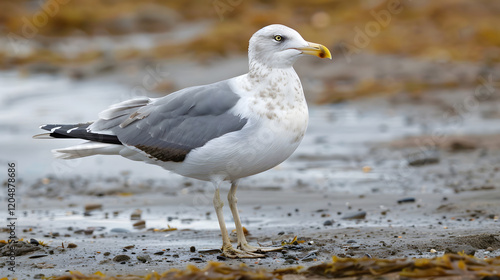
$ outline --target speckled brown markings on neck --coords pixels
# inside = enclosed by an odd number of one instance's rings
[[[250,70],[248,76],[248,90],[253,89],[258,89],[258,94],[255,96],[254,105],[261,104],[259,107],[266,109],[266,113],[260,112],[255,112],[270,118],[276,117],[275,110],[288,111],[294,110],[304,102],[302,87],[300,81],[294,72],[288,71],[284,69],[272,69],[259,63],[252,62],[250,65]]]
[[[248,77],[248,83],[245,88],[249,91],[256,91],[251,110],[255,113],[269,120],[277,123],[281,126],[294,134],[294,138],[293,142],[297,142],[301,140],[305,132],[307,126],[308,114],[302,87],[298,77],[292,68],[286,69],[272,69],[259,63],[251,62]]]

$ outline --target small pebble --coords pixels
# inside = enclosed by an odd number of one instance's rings
[[[221,255],[217,256],[217,260],[224,261],[227,259],[225,256],[219,256]]]
[[[85,208],[85,212],[89,212],[95,210],[102,209],[102,204],[92,203],[88,204],[86,204],[84,210]]]
[[[77,246],[77,245],[73,243],[69,243],[67,246],[67,248],[76,248]]]
[[[342,217],[342,219],[348,220],[355,219],[365,219],[366,217],[366,213],[365,211],[361,211],[359,212],[347,214]]]
[[[37,245],[36,246],[40,245],[38,241],[37,240],[32,238],[29,243],[33,245]]]
[[[142,229],[146,227],[146,222],[144,220],[140,220],[140,221],[134,223],[133,226],[136,229]]]
[[[210,253],[220,253],[223,251],[219,249],[201,249],[199,250],[198,251],[198,252],[203,254]]]
[[[196,250],[195,246],[191,246],[190,248],[190,252],[196,252]]]
[[[439,155],[436,151],[426,151],[424,152],[419,152],[411,154],[407,156],[407,161],[409,166],[420,166],[439,163],[440,160]]]
[[[48,256],[47,254],[43,254],[41,255],[33,255],[29,257],[31,259],[40,258]]]
[[[324,222],[323,225],[326,226],[332,226],[334,221],[332,220],[328,220]]]
[[[122,263],[123,262],[129,261],[131,258],[129,256],[125,255],[118,255],[113,258],[113,261]]]
[[[146,254],[137,256],[137,260],[138,260],[143,263],[150,262],[152,261],[151,257],[148,255],[144,255]]]
[[[162,255],[165,253],[162,251],[157,251],[159,252],[155,252],[154,255]]]
[[[142,211],[143,210],[137,209],[135,210],[133,210],[135,211],[131,213],[131,215],[130,219],[133,220],[139,220],[141,219]]]
[[[415,202],[415,198],[411,197],[407,198],[404,198],[397,201],[398,204],[407,203],[411,203]]]

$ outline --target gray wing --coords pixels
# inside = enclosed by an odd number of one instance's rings
[[[203,146],[209,141],[225,134],[239,130],[246,124],[247,119],[228,112],[236,104],[240,97],[232,91],[227,80],[208,85],[187,88],[162,98],[153,100],[145,99],[135,99],[118,104],[100,114],[100,119],[90,126],[90,130],[107,130],[116,135],[123,144],[133,146],[143,151],[152,157],[162,161],[182,162],[191,150]]]

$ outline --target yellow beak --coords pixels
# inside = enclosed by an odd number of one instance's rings
[[[299,50],[303,52],[301,53],[317,56],[321,58],[327,58],[332,59],[332,57],[330,51],[324,46],[323,45],[310,42],[308,42],[308,46],[307,47],[297,48]]]

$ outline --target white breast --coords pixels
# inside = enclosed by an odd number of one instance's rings
[[[303,137],[307,127],[308,119],[308,110],[300,82],[294,70],[289,71],[281,70],[275,75],[266,75],[267,81],[261,81],[256,85],[251,85],[246,74],[233,80],[233,88],[241,97],[233,109],[233,113],[240,115],[249,120],[242,130],[226,134],[222,137],[210,141],[205,145],[190,152],[185,161],[174,168],[166,168],[182,175],[208,181],[211,175],[220,174],[229,180],[250,176],[270,169],[284,161],[295,151]]]

